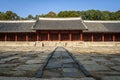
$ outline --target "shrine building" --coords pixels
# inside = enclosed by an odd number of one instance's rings
[[[101,42],[105,42],[109,41],[114,42],[120,41],[120,21],[97,21],[83,20],[80,18],[39,18],[39,20],[29,20],[11,21],[0,21],[0,41],[80,41]]]

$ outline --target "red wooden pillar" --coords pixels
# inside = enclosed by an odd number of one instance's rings
[[[94,40],[94,36],[92,32],[92,43]]]
[[[37,33],[37,41],[39,41],[39,33]]]
[[[28,41],[28,34],[26,32],[26,41]]]
[[[115,35],[113,33],[112,39],[113,37],[113,41],[115,41]]]
[[[83,35],[81,31],[80,36],[80,41],[83,41]]]
[[[18,41],[17,34],[15,34],[15,41]]]
[[[104,34],[102,34],[102,40],[104,43]]]
[[[72,35],[70,31],[69,36],[69,40],[72,41]]]
[[[7,34],[5,34],[5,41],[7,41]]]
[[[50,32],[48,32],[48,41],[50,41]]]
[[[61,41],[61,33],[59,31],[58,38],[59,36],[59,41]]]

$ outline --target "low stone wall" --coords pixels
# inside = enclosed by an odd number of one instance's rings
[[[120,42],[89,42],[77,41],[71,42],[73,41],[62,41],[64,42],[60,41],[54,41],[56,42],[48,41],[45,41],[41,42],[36,42],[36,46],[59,46],[72,47],[89,47],[102,46],[117,46],[115,47],[119,46],[120,48]]]
[[[35,46],[35,42],[17,42],[9,41],[3,42],[5,41],[2,42],[1,40],[0,45],[1,46]]]
[[[120,42],[85,42],[85,46],[91,47],[98,46],[120,46]]]
[[[113,46],[120,47],[120,42],[90,42],[76,41],[72,42],[74,41],[43,41],[39,42],[41,41],[33,42],[15,42],[9,41],[3,42],[5,41],[2,42],[1,40],[0,45],[1,46],[38,46],[42,47],[47,46],[58,46],[71,47],[89,47],[102,46]]]

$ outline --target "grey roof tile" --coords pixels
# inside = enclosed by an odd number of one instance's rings
[[[103,22],[84,22],[88,29],[89,30],[83,31],[86,32],[120,32],[120,22],[116,23],[117,22],[107,22],[109,23],[105,22],[101,23]]]
[[[32,26],[36,23],[34,22],[21,22],[23,21],[19,22],[20,21],[16,22],[14,21],[8,22],[10,21],[6,22],[8,21],[4,22],[0,22],[0,32],[34,32],[36,31],[32,30]]]
[[[81,21],[82,20],[39,20],[38,22],[37,20],[36,26],[35,24],[34,29],[47,30],[82,30],[86,29],[86,28]]]

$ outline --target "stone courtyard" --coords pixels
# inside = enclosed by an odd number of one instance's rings
[[[42,48],[38,47],[39,48],[35,47],[0,47],[0,54],[1,52],[0,57],[0,76],[7,76],[22,77],[35,77],[36,73],[41,66],[46,63],[46,61],[45,63],[46,59],[49,55],[54,49],[54,47],[49,48],[49,47],[44,48],[40,47]]]
[[[51,80],[49,79],[54,80],[120,80],[120,47],[92,47],[88,48],[74,47],[65,47],[75,58],[78,61],[82,64],[85,68],[92,76],[93,77],[74,78],[53,78],[48,79],[40,78],[36,78],[36,75],[39,70],[42,66],[46,64],[47,60],[47,59],[54,50],[57,47],[14,47],[4,47],[6,46],[2,47],[1,45],[0,50],[0,80]]]
[[[84,65],[84,66],[90,73],[95,79],[102,80],[120,80],[120,48],[118,47],[114,48],[116,47],[97,47],[85,48],[87,49],[83,48],[77,48],[71,47],[73,48],[67,48],[75,57],[79,62],[80,60],[80,63]]]

